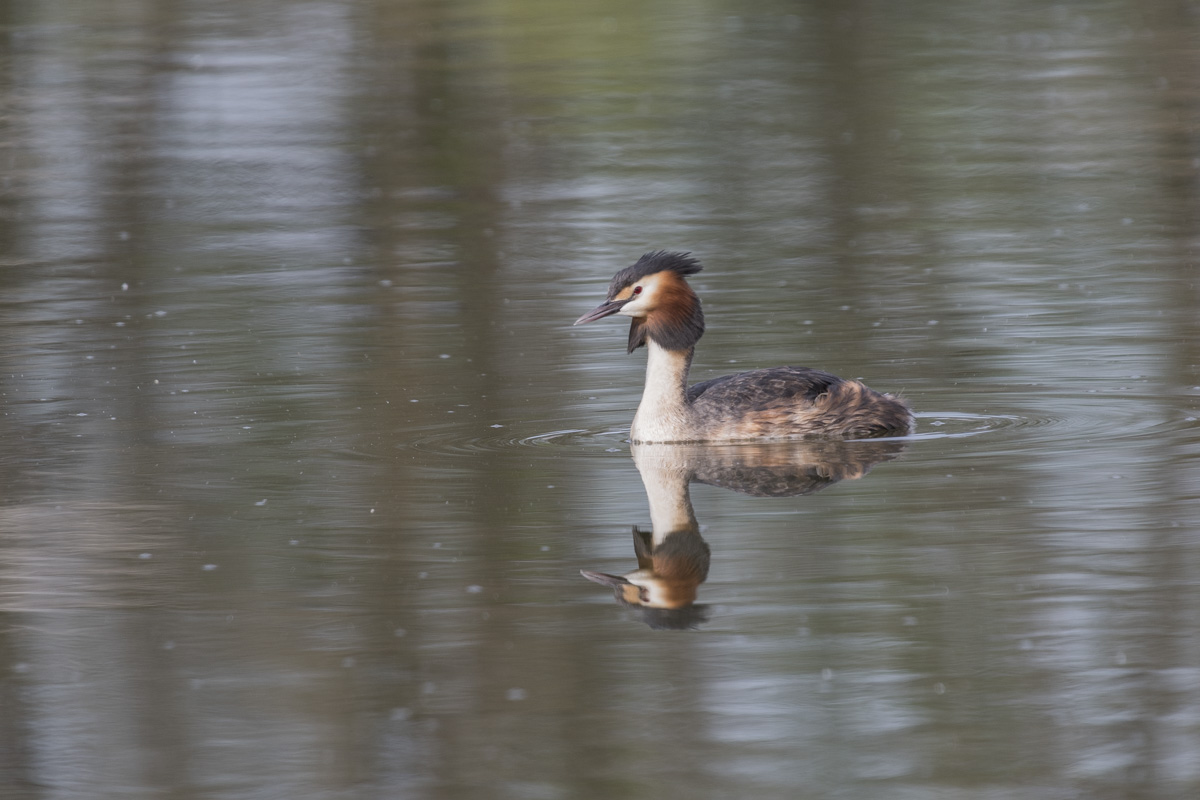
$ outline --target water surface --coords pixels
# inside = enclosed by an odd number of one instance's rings
[[[1200,423],[1200,294],[1196,280],[1200,16],[1172,3],[989,4],[594,3],[112,2],[9,4],[0,20],[0,244],[0,784],[4,798],[135,797],[751,797],[1178,798],[1200,791]],[[601,298],[611,273],[657,248],[692,250],[707,266],[694,280],[710,323],[694,363],[694,379],[781,362],[821,367],[903,395],[919,413],[916,434],[899,442],[632,452],[625,435],[640,393],[644,355],[626,356],[622,324],[569,325]],[[660,569],[644,539],[661,520],[680,522],[695,597],[681,610],[649,610],[580,575]]]

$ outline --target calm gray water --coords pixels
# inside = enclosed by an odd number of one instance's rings
[[[0,12],[0,797],[7,798],[900,798],[1192,798],[1200,791],[1200,10],[1173,2],[989,3],[483,2],[23,0]],[[611,273],[653,248],[692,250],[708,267],[695,279],[709,322],[693,377],[784,363],[818,366],[904,395],[919,413],[916,435],[897,442],[634,450],[624,440],[641,388],[644,354],[626,355],[623,324],[569,325],[601,299]],[[668,569],[649,553],[652,521],[675,525],[682,609],[644,609],[579,575]]]

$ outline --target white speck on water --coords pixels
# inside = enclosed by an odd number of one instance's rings
[[[216,564],[205,564],[202,568],[203,571],[213,571],[218,568]]]
[[[423,571],[418,573],[418,579],[424,579],[428,577],[428,572]]]
[[[931,424],[931,426],[942,426],[946,424],[944,421],[935,421],[929,424]]]
[[[490,426],[490,427],[494,429],[506,427],[502,424],[494,424]]]
[[[268,500],[264,498],[262,500],[255,502],[255,506],[262,507],[260,506],[265,506],[268,502]]]
[[[526,699],[527,694],[525,689],[515,687],[507,690],[506,695],[506,699],[510,701],[521,701]]]
[[[557,487],[554,485],[547,485],[546,489],[554,489]]]
[[[80,412],[75,414],[76,417],[84,417],[88,416],[88,413],[84,412]]]
[[[115,323],[116,328],[117,327],[123,327],[125,326],[125,322],[121,321],[119,321]]]
[[[412,399],[411,398],[410,403],[419,403],[419,400],[417,399]]]
[[[82,319],[75,319],[74,321],[76,325],[83,324],[84,320]]]
[[[468,593],[477,594],[483,592],[483,587],[479,585],[470,585],[465,588]]]
[[[448,359],[451,357],[450,354],[440,354],[439,357],[441,359]]]
[[[550,550],[550,546],[544,545],[539,548],[543,552],[547,552]]]
[[[95,356],[93,355],[89,355],[85,357],[85,360],[94,360]]]
[[[242,426],[243,431],[244,430],[248,430],[252,429],[252,426],[247,426]]]
[[[288,543],[289,545],[294,546],[299,544],[299,540],[295,539],[291,539]]]
[[[441,544],[440,542],[436,542],[431,545],[435,549],[440,549],[442,545]]]
[[[605,452],[620,452],[620,448],[607,448]]]
[[[128,283],[122,283],[121,286],[121,290],[124,291],[128,291],[129,287]]]
[[[156,310],[154,313],[155,316],[160,317],[167,315],[167,311],[163,310]]]
[[[152,553],[144,552],[139,554],[138,558],[143,560],[147,560],[152,558]]]
[[[25,662],[18,662],[13,665],[12,669],[14,673],[23,674],[29,672],[30,668],[29,664]]]
[[[393,284],[391,280],[387,279],[383,279],[378,282],[380,287],[386,288],[390,288]]]
[[[936,320],[929,320],[926,325],[933,326],[938,325],[940,321]]]
[[[376,509],[372,508],[368,510],[370,514],[374,514],[376,511]]]

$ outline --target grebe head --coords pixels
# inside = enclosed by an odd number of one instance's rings
[[[650,569],[640,569],[622,576],[583,570],[580,574],[589,580],[614,589],[617,599],[626,604],[654,608],[677,609],[692,605],[695,601],[700,580],[683,581],[664,578]]]
[[[612,279],[605,302],[578,319],[574,324],[579,325],[614,315],[632,317],[628,347],[630,353],[645,344],[648,337],[668,350],[686,350],[694,346],[704,331],[704,321],[699,299],[684,278],[700,272],[703,266],[687,253],[656,251],[644,255],[633,265],[618,272]]]

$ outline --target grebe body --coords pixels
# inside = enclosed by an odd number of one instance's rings
[[[685,253],[660,251],[649,253],[613,277],[605,302],[577,320],[576,325],[615,315],[631,317],[628,352],[646,346],[648,353],[645,389],[631,428],[631,439],[636,443],[760,440],[819,436],[852,438],[904,435],[912,430],[913,416],[906,403],[891,395],[877,392],[858,381],[843,379],[819,370],[789,366],[755,370],[716,378],[688,387],[687,381],[695,346],[705,330],[700,301],[685,279],[703,269],[699,262]]]

